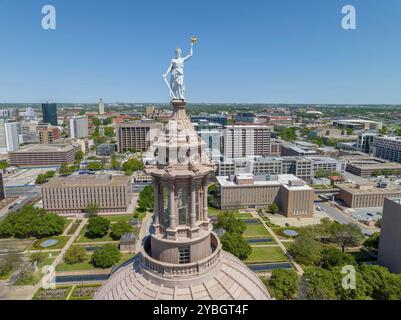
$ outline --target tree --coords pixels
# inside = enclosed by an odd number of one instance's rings
[[[99,216],[95,216],[90,218],[86,229],[86,236],[89,238],[101,238],[105,236],[109,230],[110,222],[108,219]]]
[[[269,212],[273,214],[276,214],[280,212],[280,207],[275,203],[271,203],[273,204],[270,204],[268,208],[269,208]]]
[[[357,265],[355,258],[349,254],[345,253],[338,249],[334,247],[327,247],[322,250],[321,255],[321,266],[326,269],[333,269],[334,267],[341,266],[341,267],[347,265]]]
[[[317,265],[320,261],[322,248],[319,242],[315,241],[311,236],[303,235],[299,235],[290,246],[288,250],[298,263],[309,265]]]
[[[43,184],[47,182],[47,178],[45,174],[39,174],[36,179],[35,182],[35,184],[39,185]]]
[[[382,135],[386,135],[388,132],[388,128],[385,126],[383,126],[382,129],[379,130],[379,133]]]
[[[351,223],[349,224],[341,224],[335,221],[331,226],[331,238],[333,242],[337,244],[341,247],[344,253],[346,247],[351,247],[358,246],[363,240],[364,236],[360,228],[356,225]]]
[[[238,219],[235,217],[233,212],[225,211],[226,212],[221,212],[218,216],[218,220],[216,225],[218,228],[222,228],[228,233],[236,233],[241,234],[245,231],[246,227],[246,225],[242,220]]]
[[[144,167],[143,162],[142,162],[135,158],[132,158],[123,163],[122,166],[124,171],[129,171],[134,172],[140,170],[142,170]]]
[[[64,164],[61,164],[59,172],[61,176],[62,174],[63,176],[67,175],[71,175],[69,174],[73,173],[75,168],[72,166],[69,167],[67,163],[62,163]]]
[[[234,255],[240,259],[243,260],[247,259],[250,254],[252,253],[252,249],[250,246],[244,239],[240,233],[232,232],[227,232],[225,233],[224,233],[220,240],[221,240],[222,248],[226,251]]]
[[[140,192],[138,202],[138,210],[144,212],[148,210],[152,210],[154,207],[154,194],[153,187],[149,185],[148,185]]]
[[[274,296],[277,300],[288,300],[296,298],[296,296],[299,290],[299,278],[297,273],[294,270],[278,269],[273,270],[270,278],[268,281],[268,286],[270,290]]]
[[[9,164],[7,161],[0,161],[0,170],[4,171],[4,170],[8,168]]]
[[[105,131],[105,136],[106,136],[110,138],[111,138],[115,137],[115,132],[113,128],[111,127],[105,127],[104,133]]]
[[[132,227],[129,223],[125,222],[118,222],[111,225],[111,237],[115,240],[120,240],[122,236],[126,233],[132,232],[133,228]]]
[[[363,244],[365,247],[374,249],[378,250],[379,246],[380,237],[380,233],[378,232],[374,233],[369,237],[369,238],[365,240]]]
[[[97,127],[101,125],[102,124],[100,119],[99,119],[95,117],[93,117],[92,120],[92,124]]]
[[[317,267],[307,267],[304,276],[306,280],[307,286],[307,298],[311,300],[329,300],[336,299],[336,290],[332,273],[328,270]]]
[[[80,263],[85,261],[87,256],[86,251],[84,247],[79,245],[73,245],[68,249],[63,258],[64,262],[71,265],[74,264]]]
[[[87,168],[91,171],[98,171],[103,169],[103,166],[101,162],[89,162]]]
[[[364,281],[365,281],[367,289],[366,290],[366,294],[374,299],[382,300],[384,299],[388,299],[388,291],[387,293],[388,288],[390,273],[387,268],[375,265],[362,264],[360,268],[360,272]]]
[[[100,209],[99,205],[96,203],[91,203],[86,206],[85,210],[84,210],[88,218],[96,216],[99,213]]]
[[[120,258],[120,253],[118,249],[115,245],[111,244],[106,244],[102,247],[97,249],[93,254],[91,260],[92,264],[96,267],[104,268],[108,268],[119,262]]]
[[[113,118],[109,117],[103,120],[103,125],[106,125],[104,126],[112,124],[112,119]]]
[[[349,287],[344,288],[343,285],[344,276],[347,274],[342,272],[344,266],[336,266],[331,271],[337,299],[346,300],[359,300],[366,299],[367,285],[362,276],[360,272],[355,272],[355,288]]]
[[[10,213],[0,224],[0,237],[5,238],[11,237],[22,238],[27,238],[32,237],[41,238],[53,236],[61,234],[63,232],[66,221],[66,219],[54,213],[49,213],[45,210],[41,208],[36,208],[32,206],[26,206],[16,212]]]
[[[22,263],[22,259],[21,259],[20,255],[19,255],[15,253],[8,253],[0,257],[0,277],[9,275],[14,270]]]
[[[81,150],[79,150],[75,155],[75,160],[80,161],[84,158],[84,152]]]
[[[116,156],[113,156],[111,159],[111,165],[112,169],[117,170],[121,168],[121,164],[116,158]]]

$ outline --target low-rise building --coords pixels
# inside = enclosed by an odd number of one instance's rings
[[[401,163],[401,137],[385,136],[374,136],[372,144],[372,153],[377,157],[397,162]]]
[[[132,199],[132,194],[131,177],[126,176],[104,175],[83,175],[79,176],[60,177],[52,180],[43,186],[41,192],[42,192],[43,206],[47,211],[54,212],[61,214],[76,214],[83,213],[89,204],[98,204],[100,212],[106,213],[111,212],[126,212]]]
[[[349,156],[341,158],[347,162],[346,171],[358,176],[365,177],[370,177],[374,174],[378,175],[382,175],[401,174],[401,163],[390,162],[382,159],[366,156]]]
[[[43,166],[56,166],[60,165],[64,163],[69,163],[74,161],[76,153],[81,150],[80,145],[74,143],[72,144],[61,144],[39,145],[30,145],[23,148],[17,151],[9,152],[8,156],[10,165],[13,166],[40,167]]]
[[[347,207],[352,208],[359,208],[382,207],[384,203],[384,199],[387,198],[392,199],[401,198],[401,186],[393,184],[381,184],[375,185],[370,183],[368,184],[338,184],[337,186],[340,191],[336,198],[342,201]]]
[[[293,175],[277,175],[255,176],[248,173],[229,177],[217,177],[218,185],[218,200],[221,210],[232,210],[248,208],[267,208],[270,204],[275,203],[280,207],[282,214],[288,217],[309,217],[313,216],[314,206],[314,190],[308,186],[301,180]]]

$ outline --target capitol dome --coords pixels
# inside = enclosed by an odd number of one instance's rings
[[[99,300],[218,300],[268,300],[270,296],[264,285],[257,275],[248,268],[237,258],[221,249],[220,241],[215,234],[211,233],[210,238],[217,246],[209,257],[197,262],[183,265],[163,263],[150,257],[144,249],[131,260],[114,272],[110,278],[95,295],[94,299]],[[145,243],[149,244],[149,239]]]

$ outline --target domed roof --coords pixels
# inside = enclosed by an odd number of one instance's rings
[[[143,250],[132,259],[113,273],[103,286],[99,289],[94,298],[96,300],[199,300],[203,299],[212,300],[267,300],[271,299],[269,292],[257,275],[248,268],[244,263],[234,256],[218,248],[210,257],[194,264],[175,265],[162,263],[151,258]]]

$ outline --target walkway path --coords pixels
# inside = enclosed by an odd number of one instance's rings
[[[136,244],[135,251],[137,253],[139,252],[142,245],[143,238],[149,233],[149,229],[151,224],[153,212],[147,212],[145,216],[142,221],[141,227],[139,232],[138,237]]]
[[[304,272],[300,265],[296,263],[294,259],[290,254],[287,249],[283,244],[280,239],[274,232],[265,222],[256,212],[252,212],[253,217],[254,217],[261,221],[262,223],[271,235],[278,245],[286,255],[289,259],[293,265],[299,275],[301,276],[305,273]]]

